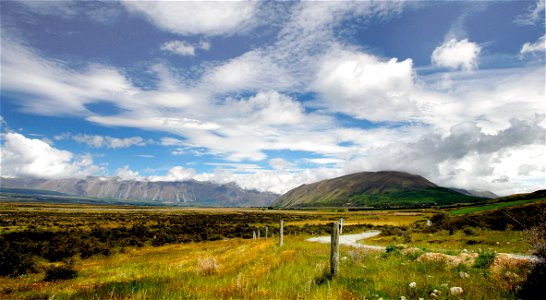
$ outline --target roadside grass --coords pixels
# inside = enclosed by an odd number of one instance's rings
[[[13,299],[25,298],[84,299],[228,299],[232,298],[259,299],[379,299],[399,299],[402,295],[409,299],[428,298],[434,289],[441,291],[441,299],[512,299],[511,286],[507,286],[505,278],[492,276],[486,269],[462,266],[450,268],[443,263],[423,263],[395,252],[391,254],[341,247],[340,274],[335,278],[329,278],[329,245],[325,244],[306,242],[303,235],[285,237],[285,245],[279,248],[276,238],[262,239],[256,241],[239,239],[171,245],[133,249],[107,257],[96,256],[85,260],[75,260],[72,265],[78,273],[78,278],[59,281],[44,281],[45,261],[41,266],[41,272],[16,278],[0,277],[0,298]],[[460,297],[449,297],[449,287],[460,286],[465,291]],[[462,278],[458,275],[462,271],[468,273],[470,278]],[[523,278],[526,270],[514,270]],[[408,285],[412,282],[416,282],[414,289]]]
[[[364,244],[385,246],[401,244],[426,250],[426,251],[443,252],[459,252],[466,248],[470,252],[486,252],[530,254],[531,246],[522,231],[507,230],[503,231],[484,230],[473,228],[468,235],[462,230],[456,231],[450,235],[448,230],[443,230],[432,233],[409,233],[412,240],[408,242],[407,237],[403,235],[378,236],[359,241]]]
[[[541,199],[519,200],[518,201],[502,202],[487,204],[480,206],[474,206],[457,209],[447,211],[452,215],[457,216],[471,213],[480,212],[497,209],[499,208],[519,205],[536,202],[546,201],[546,197]]]

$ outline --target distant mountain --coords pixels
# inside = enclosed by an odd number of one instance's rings
[[[452,190],[465,195],[484,198],[491,199],[499,198],[497,197],[499,196],[489,191],[481,191],[469,190],[457,188],[449,188]]]
[[[268,192],[259,192],[255,190],[244,190],[235,183],[221,184],[191,180],[182,182],[125,181],[115,177],[88,177],[84,179],[61,179],[57,180],[35,179],[1,178],[0,185],[1,189],[29,189],[61,193],[69,195],[122,200],[137,200],[152,201],[160,203],[172,203],[182,205],[205,206],[241,207],[269,206],[279,195]]]
[[[301,186],[291,190],[274,202],[273,206],[285,208],[320,207],[372,207],[376,208],[389,207],[417,207],[483,201],[483,198],[470,196],[442,187],[438,186],[421,176],[395,171],[383,171],[379,172],[368,172],[356,173]]]

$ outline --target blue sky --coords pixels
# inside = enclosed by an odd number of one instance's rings
[[[180,181],[192,179],[222,183],[235,182],[245,188],[281,193],[304,183],[361,171],[398,170],[423,175],[437,184],[507,194],[545,188],[545,45],[544,1],[451,1],[271,2],[1,1],[1,176],[51,178],[98,176],[118,176],[121,180]]]

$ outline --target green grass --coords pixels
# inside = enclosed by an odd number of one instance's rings
[[[461,252],[464,248],[471,252],[481,253],[486,252],[529,254],[531,246],[522,231],[508,230],[500,231],[473,229],[476,234],[468,235],[461,231],[457,231],[450,235],[448,230],[442,230],[435,233],[410,233],[411,242],[407,242],[405,237],[401,235],[378,236],[360,241],[365,244],[385,246],[391,245],[404,244],[411,247],[415,247],[429,251],[450,253],[448,252]]]
[[[335,278],[329,278],[329,245],[306,242],[303,236],[287,236],[283,247],[278,247],[276,239],[254,241],[238,239],[232,240],[172,245],[134,249],[108,257],[95,257],[85,260],[77,260],[72,265],[78,273],[77,278],[59,281],[44,282],[44,272],[17,278],[0,278],[0,298],[16,298],[93,299],[231,299],[377,299],[399,299],[402,295],[409,299],[430,298],[430,293],[435,289],[442,291],[442,299],[451,299],[448,295],[448,287],[459,286],[465,290],[463,295],[454,299],[508,299],[513,298],[505,279],[488,274],[484,268],[450,268],[442,263],[421,263],[412,258],[395,253],[389,255],[341,247],[340,274]],[[217,265],[205,272],[200,262],[210,258]],[[471,278],[460,278],[459,271],[466,271]],[[412,282],[417,282],[414,289],[407,285]],[[525,269],[519,273],[524,277]]]
[[[542,201],[546,201],[546,197],[541,199],[533,199],[513,201],[507,202],[503,202],[488,204],[480,206],[476,206],[468,207],[463,208],[454,210],[450,210],[449,213],[455,216],[480,212],[497,209],[499,208],[520,205]]]

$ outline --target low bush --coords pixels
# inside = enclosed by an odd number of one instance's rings
[[[76,277],[77,277],[77,271],[76,271],[69,265],[64,265],[60,266],[54,266],[47,269],[46,272],[45,276],[44,281],[50,281],[65,280],[72,279]]]
[[[494,261],[496,254],[494,253],[490,253],[486,252],[484,253],[480,253],[476,260],[473,267],[485,269],[489,269],[490,266]]]

